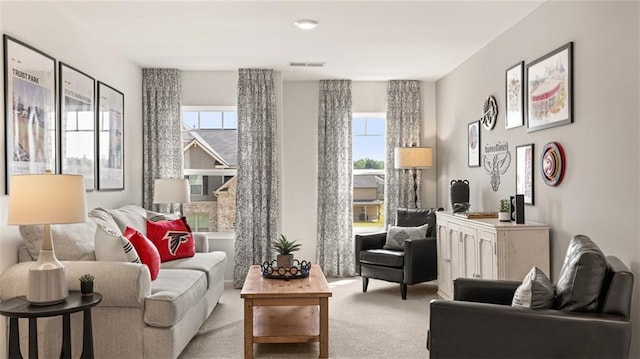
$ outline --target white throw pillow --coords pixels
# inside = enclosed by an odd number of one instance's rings
[[[424,224],[424,225],[416,227],[406,227],[390,226],[387,231],[386,241],[383,249],[398,250],[404,250],[404,241],[408,239],[425,239],[428,227],[428,224]]]
[[[80,261],[82,260],[95,261],[94,244],[93,240],[96,228],[96,223],[90,221],[82,223],[70,224],[51,225],[51,235],[55,254],[58,260]],[[19,231],[27,249],[35,261],[38,258],[44,233],[42,225],[20,225]]]
[[[151,222],[170,221],[178,219],[182,218],[179,212],[171,213],[161,213],[147,210],[147,220]]]
[[[127,238],[108,228],[98,225],[96,230],[95,239],[95,252],[96,260],[101,261],[124,262],[140,263],[139,255],[138,254],[133,246]]]
[[[531,270],[525,277],[521,285],[517,288],[512,301],[512,306],[534,309],[545,309],[552,308],[555,294],[554,286],[547,276],[538,268],[534,266]]]

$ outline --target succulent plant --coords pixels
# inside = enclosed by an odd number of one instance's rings
[[[83,274],[79,279],[80,282],[90,282],[94,281],[95,277],[91,274],[86,273],[88,274]]]
[[[499,202],[499,211],[502,212],[509,212],[510,206],[509,200],[507,199],[501,199]]]
[[[272,242],[274,249],[281,255],[287,255],[291,253],[300,249],[301,245],[300,243],[296,243],[296,240],[292,241],[287,240],[284,234],[282,234],[279,239]]]

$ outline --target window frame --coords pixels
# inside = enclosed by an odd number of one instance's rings
[[[383,134],[385,158],[384,159],[385,168],[381,169],[357,169],[353,168],[354,157],[351,159],[352,165],[352,177],[360,175],[381,175],[385,177],[385,184],[386,182],[387,149],[386,142],[386,122],[387,120],[385,112],[352,112],[352,119],[358,117],[358,118],[381,117],[384,119],[385,129]],[[358,227],[352,224],[353,233],[361,234],[362,233],[367,233],[378,232],[385,229],[387,227],[383,222],[382,226],[370,227]],[[378,135],[352,135],[352,138],[356,136],[380,136]],[[385,201],[386,199],[386,185],[385,187]],[[365,128],[366,130],[366,123]]]
[[[184,127],[184,112],[219,112],[223,113],[222,118],[222,123],[221,128],[217,128],[213,130],[237,130],[237,128],[224,128],[224,112],[237,112],[237,106],[189,106],[183,105],[181,108],[181,120]],[[203,190],[204,188],[204,177],[209,176],[237,176],[237,167],[224,169],[217,168],[205,169],[188,169],[183,167],[183,176],[203,176]],[[235,231],[226,232],[212,231],[208,231],[206,232],[201,232],[208,236],[232,236]],[[192,129],[206,131],[212,129],[200,129],[199,115],[198,118],[198,128]],[[185,126],[185,130],[191,130]]]
[[[237,121],[235,128],[225,128],[224,113],[227,112],[237,112],[237,106],[181,106],[181,122],[184,127],[184,112],[198,112],[198,126],[193,130],[237,130]],[[217,112],[221,113],[221,128],[201,128],[200,121],[200,112]]]

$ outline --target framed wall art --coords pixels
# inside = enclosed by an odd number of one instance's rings
[[[534,185],[533,168],[534,148],[534,144],[525,144],[527,145],[516,146],[516,194],[520,194],[524,195],[524,203],[532,205],[534,204]]]
[[[522,61],[506,70],[505,83],[505,96],[506,100],[505,123],[505,128],[508,129],[519,127],[524,125],[524,86],[523,81],[524,67],[524,63]]]
[[[534,131],[567,124],[572,122],[573,86],[573,43],[570,42],[527,65],[527,131]]]
[[[83,175],[86,189],[90,191],[96,189],[95,180],[96,166],[95,162],[96,144],[96,133],[95,128],[96,124],[95,111],[95,80],[86,74],[66,64],[59,62],[60,82],[60,130],[60,149],[61,173]]]
[[[97,130],[98,128],[98,190],[124,190],[124,94],[104,83],[98,81],[98,99],[97,103],[98,119]]]
[[[480,120],[468,123],[468,167],[480,167]]]
[[[46,171],[57,172],[57,162],[56,158],[57,148],[56,121],[56,59],[8,35],[3,35],[4,53],[5,135],[6,176],[5,185],[5,194],[9,193],[11,175],[19,174],[42,173]]]

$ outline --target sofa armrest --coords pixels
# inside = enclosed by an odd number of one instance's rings
[[[572,358],[628,358],[631,338],[631,323],[619,316],[590,313],[567,312],[556,310],[532,310],[515,307],[482,303],[436,300],[430,303],[429,358],[512,358],[516,357],[547,358],[555,357]]]
[[[508,305],[512,304],[514,294],[517,288],[522,283],[517,281],[495,280],[488,280],[464,278],[458,278],[454,280],[454,300],[463,301]]]
[[[122,262],[90,261],[64,261],[69,290],[80,290],[80,283],[78,279],[82,274],[89,273],[95,276],[94,290],[102,294],[103,298],[99,306],[116,307],[126,307],[143,308],[144,298],[151,294],[151,283],[150,274],[147,266],[142,264]],[[28,276],[29,268],[33,262],[22,262],[9,267],[0,277],[0,298],[4,299],[19,296],[26,295],[28,284]]]
[[[407,239],[404,243],[405,250],[404,251],[404,282],[407,284],[414,284],[437,279],[437,249],[435,236],[423,239]]]
[[[194,239],[195,245],[195,252],[198,253],[208,253],[209,251],[209,245],[208,240],[205,234],[200,232],[193,232],[192,235]]]
[[[361,251],[371,249],[382,249],[386,241],[386,232],[377,232],[379,233],[363,234],[355,234],[355,254],[356,274],[361,274],[360,253]]]

